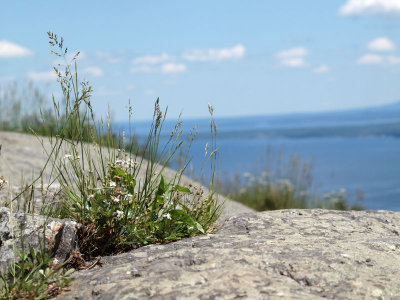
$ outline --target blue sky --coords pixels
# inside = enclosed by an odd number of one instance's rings
[[[46,32],[49,30],[64,37],[66,45],[73,51],[81,50],[82,54],[78,61],[79,73],[93,84],[94,91],[93,102],[97,115],[104,115],[109,103],[115,120],[127,120],[126,108],[129,98],[133,101],[135,118],[141,120],[151,118],[154,100],[159,96],[162,106],[169,106],[169,116],[174,119],[182,110],[184,118],[199,118],[208,116],[207,102],[213,103],[217,117],[289,113],[296,112],[333,110],[384,104],[400,100],[400,0],[320,0],[221,1],[39,1],[33,1],[3,1],[0,5],[0,86],[5,88],[10,82],[31,80],[49,94],[61,95],[51,68],[57,59],[51,54]]]

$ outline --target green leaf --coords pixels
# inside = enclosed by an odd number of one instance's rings
[[[204,234],[205,232],[205,231],[201,224],[194,220],[193,219],[191,216],[184,211],[182,210],[174,210],[170,212],[173,220],[178,220],[186,224],[194,227],[199,231]]]
[[[36,254],[36,252],[34,248],[30,245],[29,246],[30,254],[33,260],[34,258],[35,260]]]
[[[201,233],[205,234],[205,231],[201,225],[201,224],[196,221],[195,222],[196,227]]]
[[[173,221],[174,220],[179,221],[189,225],[195,226],[195,224],[193,220],[185,211],[178,209],[174,210],[173,209],[170,213]]]
[[[160,183],[159,183],[156,195],[159,196],[157,195],[162,195],[164,194],[166,189],[165,184],[165,179],[163,175],[161,175]]]
[[[71,274],[75,272],[75,269],[70,269],[64,273],[65,278],[66,277],[69,277]]]
[[[115,175],[120,177],[124,177],[125,176],[125,172],[121,169],[120,168],[116,168],[113,173],[115,173],[112,175],[116,176]]]
[[[18,254],[22,261],[26,261],[28,257],[28,254],[24,253],[18,253]]]
[[[189,188],[188,187],[184,187],[177,185],[176,184],[175,189],[178,191],[184,193],[188,193],[190,194],[191,192]]]

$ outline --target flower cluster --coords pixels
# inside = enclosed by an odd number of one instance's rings
[[[137,164],[137,162],[131,159],[126,159],[128,160],[118,160],[116,161],[116,165],[125,169],[129,169],[135,167]]]
[[[84,201],[84,205],[75,207],[79,212],[82,206],[85,210],[85,221],[89,224],[97,224],[90,228],[93,242],[93,252],[106,252],[133,247],[150,243],[168,241],[209,231],[210,214],[216,215],[212,210],[214,203],[211,198],[204,198],[203,189],[190,185],[186,187],[180,185],[173,181],[169,181],[160,173],[158,181],[149,186],[145,186],[146,182],[136,185],[135,162],[129,158],[108,163],[105,177],[96,179],[92,176],[92,181],[85,190]],[[96,241],[108,241],[104,244]]]
[[[129,154],[126,153],[125,150],[119,150],[117,156],[118,159],[115,162],[115,167],[121,168],[121,169],[125,171],[129,171],[137,167],[138,164],[137,161],[132,159]]]
[[[109,163],[108,176],[101,182],[101,186],[88,189],[87,200],[88,204],[87,206],[93,218],[93,221],[102,223],[106,228],[110,228],[114,227],[115,223],[122,220],[130,222],[130,219],[134,217],[132,213],[137,197],[137,193],[134,192],[136,182],[129,173],[124,170],[119,162]]]
[[[8,181],[5,180],[3,176],[0,176],[0,190],[9,183],[8,182]]]

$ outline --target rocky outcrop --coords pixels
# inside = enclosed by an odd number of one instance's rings
[[[14,259],[18,262],[18,257],[15,253],[15,249],[21,250],[21,241],[23,241],[25,246],[25,251],[29,253],[29,245],[38,250],[43,247],[56,258],[61,264],[70,256],[74,250],[79,251],[78,246],[78,231],[81,225],[71,220],[61,220],[33,214],[15,213],[11,213],[10,209],[4,207],[0,207],[0,271],[5,275],[10,264]]]
[[[141,299],[145,298],[162,299],[305,299],[399,299],[400,291],[400,213],[381,211],[346,212],[319,210],[284,210],[259,213],[249,213],[229,218],[215,234],[194,237],[165,245],[151,245],[120,255],[102,258],[103,266],[75,273],[70,292],[61,294],[57,299]]]

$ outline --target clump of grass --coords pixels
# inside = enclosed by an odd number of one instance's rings
[[[203,234],[212,230],[221,210],[213,193],[206,196],[192,188],[181,185],[181,177],[188,163],[184,162],[180,170],[173,176],[167,179],[164,173],[169,162],[183,144],[181,123],[179,118],[166,144],[160,146],[160,137],[167,112],[161,110],[158,98],[154,106],[153,121],[148,138],[143,148],[147,160],[140,156],[138,150],[133,154],[135,145],[125,143],[124,135],[117,140],[119,144],[115,144],[109,113],[106,122],[96,123],[90,101],[92,89],[88,82],[78,82],[76,59],[78,52],[70,62],[66,61],[64,70],[55,68],[64,97],[63,112],[60,116],[61,107],[55,103],[56,119],[61,117],[69,121],[63,123],[52,141],[52,150],[49,154],[49,159],[61,188],[62,200],[53,205],[50,214],[54,217],[71,218],[83,225],[81,249],[88,259],[97,255],[110,254],[152,243],[167,242],[199,234]],[[58,50],[51,52],[60,57],[66,59],[67,50],[63,45],[63,40],[49,32],[50,44]],[[133,109],[129,107],[129,120]],[[216,158],[217,150],[210,156]],[[85,131],[85,127],[89,129],[89,135]]]
[[[43,238],[39,240],[39,249],[35,249],[29,244],[26,248],[23,237],[23,228],[21,228],[21,249],[14,247],[14,253],[16,257],[10,265],[6,274],[0,273],[0,299],[48,299],[56,296],[72,281],[71,276],[75,269],[66,269],[54,258],[50,254],[46,249],[44,245],[45,235],[43,231]],[[9,183],[0,175],[0,191],[5,188]],[[13,215],[12,200],[10,203],[11,214],[10,219]]]
[[[54,54],[65,60],[65,65],[58,65],[55,69],[63,95],[61,103],[53,99],[54,108],[52,114],[55,123],[50,136],[50,149],[39,136],[40,131],[33,131],[41,142],[48,158],[39,176],[13,199],[20,199],[27,193],[29,203],[20,206],[35,212],[35,187],[39,181],[43,187],[44,172],[50,168],[50,179],[46,186],[48,192],[55,186],[61,187],[49,197],[42,195],[39,210],[41,214],[57,218],[69,218],[83,225],[80,234],[80,250],[83,256],[80,260],[85,261],[100,255],[117,253],[152,243],[165,243],[196,235],[214,231],[216,222],[222,209],[213,192],[213,181],[210,185],[212,191],[206,196],[200,187],[182,184],[182,175],[189,162],[184,160],[180,169],[171,176],[166,176],[168,164],[184,143],[182,124],[179,118],[165,145],[160,145],[160,136],[167,112],[162,112],[158,98],[155,104],[152,124],[146,143],[142,148],[137,147],[135,138],[126,139],[125,133],[116,136],[111,127],[110,112],[105,121],[95,119],[91,103],[92,88],[88,82],[78,80],[76,59],[79,52],[68,62],[66,58],[68,50],[63,45],[64,41],[50,31],[48,35]],[[62,269],[52,270],[51,261],[40,251],[40,259],[35,259],[37,253],[25,254],[21,252],[23,265],[16,265],[10,269],[18,271],[3,279],[3,294],[24,295],[25,291],[30,289],[16,283],[12,278],[26,278],[21,281],[32,283],[37,289],[38,297],[47,297],[46,291],[50,289],[54,280],[60,288],[68,281],[61,280],[71,274]],[[211,162],[211,169],[215,171],[218,152],[214,143],[208,158]],[[211,129],[215,142],[216,126],[212,118]],[[51,279],[42,280],[43,274],[51,274]],[[129,106],[129,119],[131,122],[132,110]],[[38,277],[41,281],[31,280],[32,276]]]
[[[19,258],[19,262],[11,265],[7,275],[0,274],[0,299],[47,299],[57,296],[72,280],[70,277],[74,269],[67,270],[58,264],[57,260],[51,257],[43,248],[36,250],[31,246],[27,252],[22,243],[22,250],[16,249],[16,254]]]
[[[282,154],[277,160],[275,169],[265,167],[263,172],[257,176],[245,172],[244,176],[237,175],[232,179],[228,179],[220,184],[221,192],[225,194],[229,197],[250,207],[258,211],[299,208],[301,209],[308,208],[319,208],[339,210],[360,210],[364,208],[358,203],[359,199],[355,198],[354,204],[349,204],[349,199],[344,190],[330,192],[321,196],[313,192],[312,187],[312,162],[302,162],[299,156],[294,155],[285,160]]]
[[[318,195],[313,198],[312,207],[327,209],[340,210],[365,210],[364,206],[360,203],[363,197],[363,192],[359,190],[354,197],[354,201],[350,204],[350,200],[346,193],[345,189],[341,189],[338,191],[332,191],[321,196]]]

